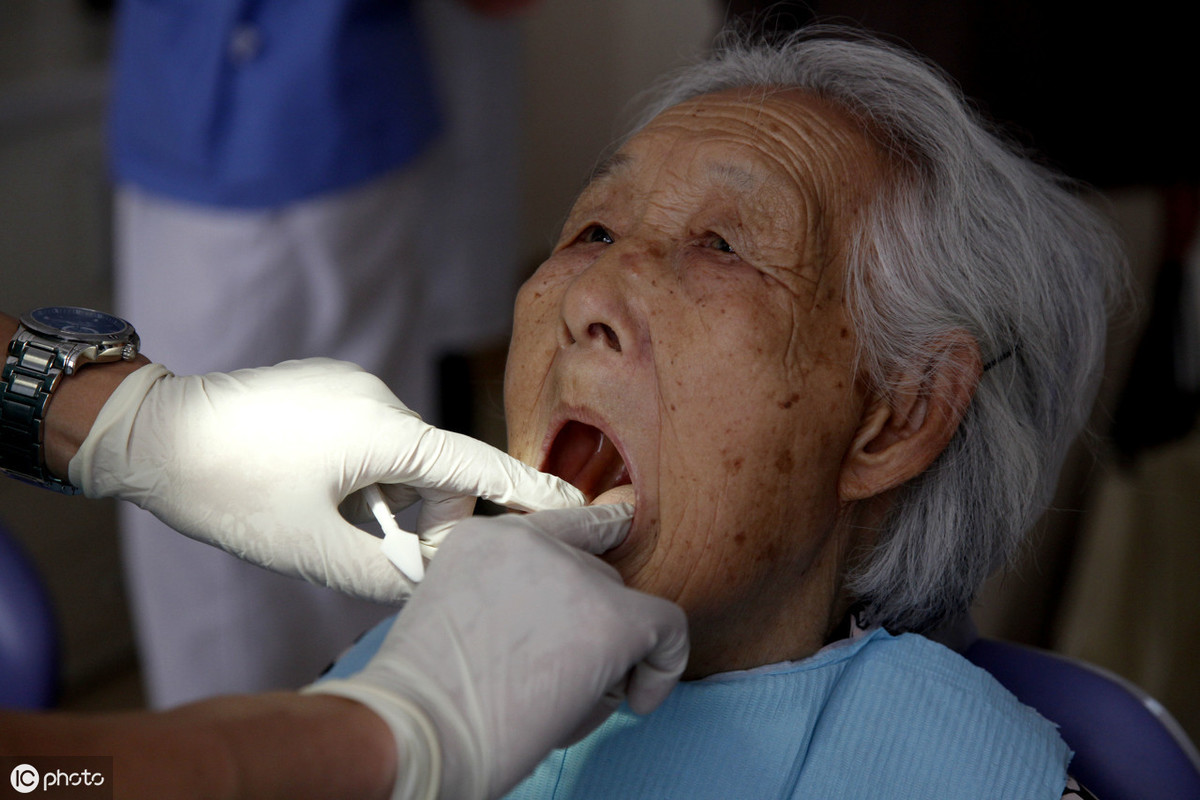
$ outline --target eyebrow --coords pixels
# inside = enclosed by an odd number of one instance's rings
[[[726,163],[712,165],[708,170],[708,176],[716,182],[741,191],[752,191],[758,189],[762,183],[753,173],[741,167]]]
[[[724,163],[712,165],[708,170],[709,177],[716,182],[737,190],[750,191],[755,190],[761,183],[751,172],[737,165]],[[590,174],[586,185],[605,179],[630,169],[636,159],[625,153],[617,153],[601,161]]]
[[[609,177],[615,173],[627,170],[633,161],[632,157],[625,153],[615,153],[602,161],[594,168],[587,181],[588,184]]]

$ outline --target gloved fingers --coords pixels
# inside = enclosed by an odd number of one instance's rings
[[[459,541],[462,549],[477,549],[480,545],[469,545],[468,541],[481,537],[503,537],[510,532],[536,533],[567,546],[577,554],[600,554],[620,544],[627,535],[634,508],[629,504],[607,504],[568,509],[555,509],[531,513],[526,515],[506,514],[490,517],[472,517],[461,519],[447,527],[446,532],[434,531],[422,536],[422,549],[429,558],[454,541]],[[614,581],[621,583],[619,575],[610,566],[599,560],[589,558],[590,568],[609,574]],[[451,528],[457,531],[454,537],[445,536]],[[438,540],[436,547],[428,547],[433,543],[429,536]]]
[[[582,740],[597,728],[619,708],[625,697],[625,686],[626,680],[623,676],[620,682],[608,691],[568,736],[558,743],[555,747],[567,747]]]
[[[581,737],[607,717],[627,692],[637,696],[635,709],[648,709],[661,701],[682,671],[686,655],[686,624],[682,611],[669,602],[626,588],[614,568],[580,548],[603,550],[623,540],[632,514],[632,507],[607,506],[463,519],[444,542],[423,583],[387,634],[372,661],[350,680],[359,685],[412,699],[416,706],[428,710],[449,769],[443,787],[444,796],[469,796],[463,785],[488,787],[489,796],[499,796],[571,732]],[[518,742],[511,735],[517,728],[524,734]],[[642,661],[654,669],[636,671]]]
[[[296,524],[309,526],[313,533],[313,547],[296,549],[296,576],[320,585],[325,585],[339,592],[373,602],[394,605],[404,602],[412,593],[415,587],[387,558],[381,550],[381,539],[338,518],[334,520],[302,522]],[[262,564],[279,572],[279,564]]]
[[[338,509],[342,517],[354,524],[360,524],[369,522],[375,519],[370,505],[364,495],[364,489],[360,489],[351,493],[339,504]],[[421,495],[414,489],[403,485],[393,484],[379,484],[380,491],[394,514],[402,511],[421,499]]]
[[[420,544],[420,549],[427,566],[438,555],[439,549],[439,545],[432,545],[421,539]]]
[[[475,496],[457,495],[434,489],[420,490],[423,501],[417,519],[417,532],[423,544],[435,551],[456,523],[473,515],[476,502]]]
[[[650,641],[648,650],[631,670],[626,688],[626,700],[633,712],[645,714],[653,710],[670,694],[686,666],[689,650],[686,618],[681,608],[667,600],[642,594],[638,599],[642,607],[638,617],[649,627]]]
[[[588,506],[581,508],[547,510],[528,515],[523,518],[529,526],[551,537],[591,554],[599,555],[621,544],[628,534],[635,508],[629,503]]]
[[[666,600],[638,593],[635,602],[630,605],[630,612],[645,616],[630,617],[648,623],[650,637],[649,652],[627,672],[611,685],[603,697],[566,739],[558,746],[567,746],[581,740],[601,724],[625,701],[635,713],[647,714],[659,706],[674,688],[686,665],[689,648],[685,616],[680,608]]]
[[[422,495],[420,491],[412,487],[401,484],[391,484],[383,483],[378,485],[394,514],[405,509],[422,499]]]
[[[404,430],[393,435],[392,440],[403,444],[400,448],[409,451],[405,458],[398,460],[393,475],[377,477],[377,481],[399,483],[421,488],[443,490],[454,494],[482,497],[512,510],[526,511],[583,506],[586,501],[582,493],[563,480],[535,469],[515,459],[498,449],[468,436],[422,424],[419,435],[414,436],[411,420],[403,420]]]

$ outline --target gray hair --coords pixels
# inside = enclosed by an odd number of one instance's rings
[[[859,121],[890,163],[892,175],[875,198],[851,244],[847,260],[847,300],[859,341],[858,365],[877,391],[895,391],[897,376],[927,374],[939,345],[949,333],[965,331],[976,340],[987,366],[952,442],[927,471],[902,487],[874,548],[851,577],[849,587],[864,605],[865,619],[894,630],[927,631],[967,610],[988,575],[1012,560],[1030,528],[1050,500],[1064,456],[1089,415],[1102,371],[1108,310],[1122,287],[1124,261],[1113,233],[1066,178],[1040,166],[991,130],[938,68],[897,47],[856,32],[820,26],[771,43],[727,32],[711,56],[666,82],[639,127],[667,108],[699,95],[735,88],[802,89],[835,104]]]

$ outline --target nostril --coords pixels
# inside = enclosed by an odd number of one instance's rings
[[[621,346],[620,341],[617,335],[609,325],[602,323],[591,323],[588,327],[588,335],[595,338],[603,337],[608,347],[616,352],[621,352]]]

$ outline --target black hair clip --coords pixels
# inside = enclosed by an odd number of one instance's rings
[[[986,372],[1013,356],[1019,348],[1019,345],[1015,345],[986,363],[982,366],[982,371]]]

